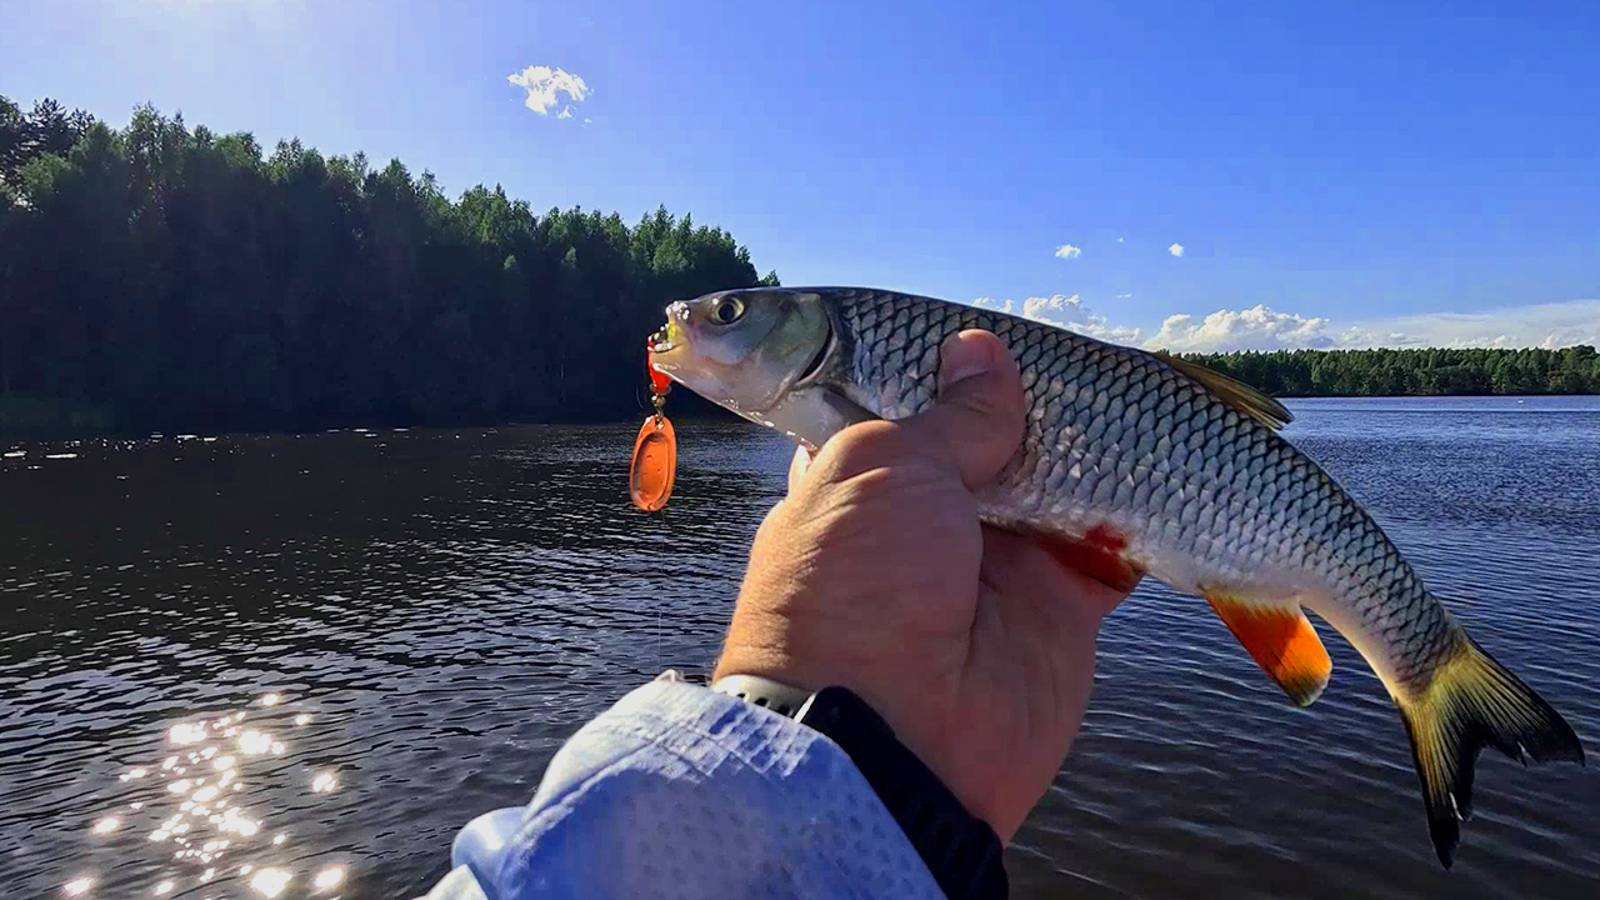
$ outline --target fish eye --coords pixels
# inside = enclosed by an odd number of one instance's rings
[[[718,325],[731,325],[739,319],[745,310],[744,304],[736,298],[729,297],[721,300],[714,306],[711,312],[711,318]]]

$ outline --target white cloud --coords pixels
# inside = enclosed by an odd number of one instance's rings
[[[1225,350],[1267,350],[1297,347],[1324,348],[1333,346],[1336,342],[1328,332],[1329,319],[1277,312],[1266,306],[1259,305],[1241,310],[1217,310],[1198,322],[1190,314],[1169,315],[1148,343],[1149,347],[1180,352],[1211,352]]]
[[[591,92],[584,79],[559,67],[539,66],[530,66],[519,72],[509,74],[506,79],[511,84],[526,90],[525,106],[541,115],[549,115],[553,107],[560,106],[556,118],[570,120],[573,116],[573,105],[585,101]],[[560,98],[564,94],[569,101],[563,104]]]
[[[1023,299],[1022,315],[1026,318],[1044,321],[1054,320],[1082,309],[1082,302],[1079,294],[1067,295],[1056,294],[1049,296],[1034,296]]]
[[[1474,313],[1427,313],[1349,320],[1276,310],[1264,304],[1238,309],[1218,309],[1202,317],[1182,313],[1166,316],[1158,330],[1140,343],[1146,332],[1134,325],[1114,322],[1087,306],[1078,294],[1026,297],[1020,304],[1010,299],[978,298],[972,302],[976,306],[1059,325],[1086,335],[1113,342],[1181,352],[1222,352],[1243,350],[1404,348],[1409,347],[1534,347],[1557,348],[1581,344],[1600,346],[1600,299],[1505,307]]]
[[[1129,292],[1130,293],[1122,293],[1115,295],[1116,299],[1129,299],[1133,297],[1133,293]]]
[[[1185,253],[1185,247],[1181,244],[1175,242],[1168,247],[1168,252],[1174,257],[1183,257]]]
[[[1429,313],[1382,317],[1337,324],[1332,319],[1277,311],[1263,305],[1238,310],[1220,309],[1197,321],[1192,315],[1180,314],[1167,317],[1146,345],[1153,349],[1206,352],[1308,348],[1435,347],[1537,347],[1556,348],[1580,344],[1600,345],[1600,299],[1508,307],[1475,313]]]
[[[1121,244],[1125,242],[1125,238],[1120,236],[1116,238],[1116,243]]]
[[[1055,294],[1056,295],[1025,297],[1020,308],[1020,314],[1026,318],[1062,326],[1078,333],[1104,340],[1120,343],[1136,343],[1142,334],[1141,328],[1114,325],[1104,316],[1086,307],[1078,294],[1068,295]],[[998,300],[984,296],[973,301],[973,305],[1010,314],[1017,313],[1017,306],[1012,299]]]
[[[1054,254],[1057,258],[1066,259],[1075,259],[1081,256],[1082,251],[1081,247],[1068,243],[1062,245],[1055,250]]]
[[[1385,317],[1354,322],[1341,336],[1341,343],[1348,346],[1507,347],[1563,347],[1578,344],[1600,345],[1600,299],[1593,299],[1500,308],[1473,313],[1428,313]]]

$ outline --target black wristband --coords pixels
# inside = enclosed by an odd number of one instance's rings
[[[871,707],[845,687],[827,687],[810,697],[795,719],[831,738],[846,752],[900,826],[948,898],[1006,898],[1009,882],[1001,860],[1002,842],[989,825],[971,814],[929,768],[896,738],[892,730]]]

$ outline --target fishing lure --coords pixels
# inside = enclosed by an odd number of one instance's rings
[[[654,341],[647,343],[645,364],[654,412],[642,424],[635,441],[630,468],[629,492],[633,505],[646,512],[655,512],[664,508],[672,492],[676,465],[676,441],[674,428],[664,414],[666,397],[672,385],[668,377],[655,369],[653,363]]]

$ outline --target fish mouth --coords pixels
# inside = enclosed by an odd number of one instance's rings
[[[669,334],[668,325],[664,325],[653,333],[647,341],[647,348],[654,353],[664,353],[673,349],[674,344]]]
[[[670,375],[674,367],[664,358],[686,342],[681,323],[687,316],[687,305],[680,301],[670,304],[666,309],[667,318],[664,325],[651,335],[647,342],[647,347],[650,352],[652,366],[658,370]]]

